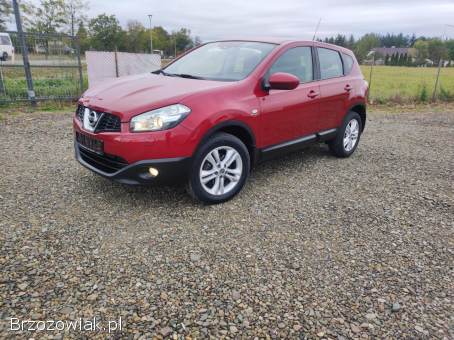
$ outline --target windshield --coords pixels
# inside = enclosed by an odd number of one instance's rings
[[[10,36],[5,35],[1,35],[0,38],[0,45],[11,45],[11,41],[9,37]]]
[[[179,59],[165,69],[165,74],[179,76],[212,80],[231,81],[237,81],[246,78],[256,67],[270,52],[277,45],[269,43],[236,41],[231,41],[227,42],[215,42],[204,45]]]

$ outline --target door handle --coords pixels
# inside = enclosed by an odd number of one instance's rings
[[[350,92],[353,88],[351,85],[347,84],[344,89],[345,91]]]
[[[306,95],[310,98],[313,99],[317,97],[318,95],[319,97],[319,93],[318,92],[314,90],[310,90],[308,94]]]

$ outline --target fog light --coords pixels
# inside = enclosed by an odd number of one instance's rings
[[[150,175],[153,177],[157,177],[159,173],[159,172],[156,168],[150,167],[149,170]]]

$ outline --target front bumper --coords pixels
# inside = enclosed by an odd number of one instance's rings
[[[185,181],[188,177],[191,164],[191,157],[168,158],[149,160],[144,160],[122,166],[117,171],[112,171],[111,167],[109,171],[104,171],[106,164],[102,165],[99,161],[99,157],[94,153],[86,149],[75,141],[75,156],[78,162],[90,170],[104,177],[120,183],[131,185],[158,184],[171,184]],[[151,176],[149,169],[151,167],[157,169],[159,173],[156,177]],[[121,164],[119,162],[109,161],[109,162]]]

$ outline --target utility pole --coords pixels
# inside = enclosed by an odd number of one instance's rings
[[[28,97],[30,101],[32,106],[35,107],[36,103],[35,93],[33,87],[33,83],[28,54],[28,50],[26,44],[26,42],[22,26],[21,15],[20,17],[20,12],[17,0],[12,0],[15,17],[17,29],[18,32],[20,45],[21,45],[24,68],[27,83],[28,93]]]
[[[151,24],[152,19],[152,15],[150,14],[148,15],[149,19],[150,33],[150,53],[153,54],[153,50],[152,33],[152,22]]]

